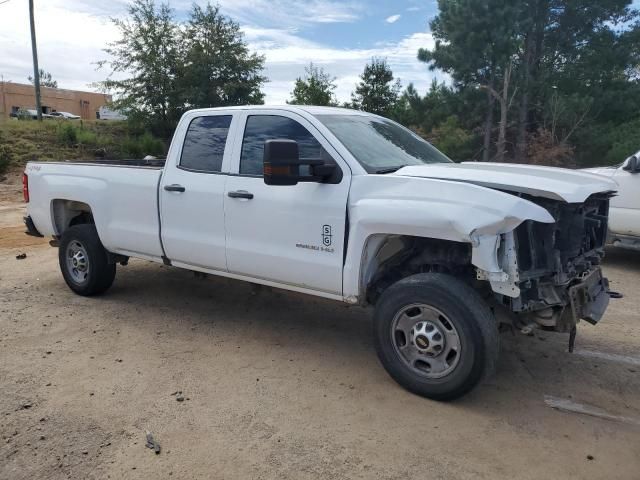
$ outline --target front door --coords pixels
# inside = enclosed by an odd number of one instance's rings
[[[183,145],[171,146],[179,151],[172,151],[167,162],[174,162],[167,165],[159,188],[161,220],[161,236],[166,256],[177,266],[193,266],[222,271],[226,271],[224,211],[223,199],[227,177],[225,173],[230,156],[231,134],[233,123],[233,115],[228,114],[199,116],[195,113],[186,128],[186,134],[177,130],[175,136],[185,135]]]
[[[246,112],[241,147],[236,154],[235,170],[237,174],[228,177],[224,199],[226,218],[228,268],[230,272],[338,295],[342,295],[342,277],[347,199],[349,190],[350,170],[333,149],[308,121],[297,114],[275,110],[256,113]],[[291,139],[298,143],[301,159],[323,159],[327,162],[335,162],[341,170],[341,178],[333,183],[299,183],[293,186],[268,186],[262,179],[264,142],[270,139]]]

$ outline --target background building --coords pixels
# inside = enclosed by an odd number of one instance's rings
[[[56,111],[63,111],[78,115],[85,119],[96,119],[96,112],[111,101],[111,95],[97,93],[46,87],[41,87],[41,101],[43,113],[50,113]],[[34,109],[36,104],[34,86],[29,84],[22,84],[4,81],[0,83],[0,118],[6,118],[15,113],[21,108]]]

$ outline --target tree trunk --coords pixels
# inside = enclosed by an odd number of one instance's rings
[[[531,52],[531,56],[529,66],[529,79],[527,101],[528,102],[526,124],[527,131],[536,131],[539,125],[534,111],[532,111],[530,105],[537,105],[540,101],[540,91],[539,86],[541,79],[541,71],[543,67],[541,63],[544,54],[543,49],[544,47],[546,27],[549,21],[550,11],[550,0],[538,0],[535,4],[535,11],[531,13],[535,21],[532,29]]]
[[[494,89],[495,77],[495,68],[492,66],[489,86],[487,90],[487,110],[485,120],[484,132],[483,151],[482,158],[483,162],[488,162],[490,159],[491,137],[493,126],[493,119],[495,98],[491,91]]]
[[[505,158],[506,144],[506,136],[509,105],[510,104],[509,97],[509,88],[512,66],[510,63],[504,71],[503,80],[503,88],[501,94],[498,98],[500,105],[500,115],[499,132],[497,144],[496,159],[497,162],[504,162]]]
[[[520,101],[518,117],[518,129],[515,150],[515,163],[525,163],[527,155],[527,140],[529,113],[529,90],[531,71],[531,63],[534,56],[534,44],[531,30],[526,34],[525,45],[525,49],[523,61],[523,70],[522,87],[523,89]]]

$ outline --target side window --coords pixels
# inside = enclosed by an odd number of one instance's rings
[[[298,143],[300,159],[319,159],[329,157],[320,144],[306,128],[296,121],[286,117],[271,115],[255,115],[247,118],[242,147],[240,163],[240,174],[263,176],[263,161],[264,141],[271,139],[287,139],[294,140]]]
[[[192,120],[188,128],[183,146],[180,162],[180,167],[185,169],[194,170],[202,172],[220,172],[221,170],[225,146],[232,117],[230,114],[226,116],[208,116],[198,117]]]

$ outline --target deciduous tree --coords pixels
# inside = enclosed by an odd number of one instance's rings
[[[262,103],[264,96],[260,89],[266,79],[261,75],[265,57],[249,52],[238,24],[221,15],[218,7],[194,5],[186,24],[177,22],[168,4],[157,4],[152,0],[135,0],[128,7],[126,19],[112,19],[120,33],[120,38],[104,49],[110,56],[110,60],[99,62],[99,66],[109,67],[112,73],[99,86],[116,94],[115,107],[126,111],[129,117],[151,128],[153,132],[166,138],[170,136],[184,110],[192,108]]]
[[[265,60],[263,56],[250,52],[240,29],[239,24],[221,14],[219,7],[208,4],[202,7],[194,3],[189,19],[180,36],[181,50],[180,54],[182,75],[178,82],[186,107],[214,107],[234,105],[262,104],[264,99],[261,87],[266,80],[262,75]]]
[[[51,73],[46,71],[43,69],[39,69],[39,77],[40,85],[44,87],[58,88],[58,81],[54,80]],[[34,83],[34,78],[30,74],[28,77],[29,82]]]
[[[306,105],[333,106],[338,106],[334,93],[336,86],[335,82],[336,78],[332,77],[321,68],[316,66],[311,62],[305,69],[305,76],[296,78],[294,89],[291,94],[291,100],[288,101],[289,104]]]

